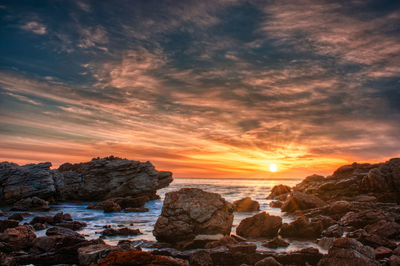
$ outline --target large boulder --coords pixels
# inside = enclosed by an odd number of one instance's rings
[[[92,159],[92,161],[85,163],[72,164],[68,163],[61,165],[58,170],[61,174],[56,179],[56,185],[59,192],[59,198],[65,200],[102,200],[120,197],[131,197],[136,198],[140,196],[148,196],[147,200],[157,198],[156,190],[168,186],[172,179],[172,174],[169,172],[155,170],[154,166],[149,162],[142,163],[142,162],[118,158],[111,156],[109,157]]]
[[[17,202],[13,204],[12,210],[17,211],[49,211],[50,207],[48,206],[49,202],[35,196],[34,197],[22,199]]]
[[[234,211],[239,212],[250,212],[259,211],[260,207],[259,203],[256,201],[251,199],[251,197],[246,197],[244,198],[239,200],[233,201]]]
[[[56,187],[54,183],[54,180],[57,175],[57,171],[50,170],[51,164],[50,162],[35,164],[29,164],[22,166],[20,166],[14,163],[2,162],[0,165],[0,202],[9,203],[13,203],[25,198],[34,197],[38,197],[44,199],[53,199],[56,195]]]
[[[355,266],[361,265],[370,266],[375,266],[380,265],[375,259],[375,254],[373,249],[367,246],[365,246],[361,243],[354,239],[348,238],[339,238],[333,242],[332,246],[329,250],[327,255],[324,255],[318,264],[320,266],[344,266],[342,265]]]
[[[294,191],[286,200],[283,205],[282,204],[281,210],[287,212],[293,212],[297,210],[305,210],[307,209],[321,207],[325,205],[325,202],[313,195],[308,194],[296,191]]]
[[[273,237],[277,235],[278,231],[282,224],[282,218],[278,216],[269,215],[269,214],[265,212],[260,213],[255,215],[251,217],[246,218],[242,220],[236,229],[236,233],[241,236],[246,237],[254,238],[263,237]]]
[[[291,192],[291,188],[289,186],[280,184],[281,185],[276,185],[272,188],[270,193],[267,198],[268,199],[274,199],[278,196],[286,194]]]
[[[4,242],[8,247],[9,249],[17,251],[25,249],[31,246],[33,241],[36,237],[32,227],[28,225],[21,225],[16,227],[7,229],[2,233],[0,235],[0,242]]]
[[[176,243],[177,241],[192,240],[198,235],[206,235],[219,234],[228,235],[231,230],[233,219],[233,206],[218,194],[214,193],[206,192],[200,189],[192,188],[183,188],[181,190],[167,193],[163,205],[162,212],[157,221],[154,228],[153,233],[158,241]]]
[[[322,222],[321,221],[309,222],[308,218],[304,216],[300,216],[294,221],[288,224],[289,223],[284,223],[281,228],[280,233],[281,236],[290,238],[313,239],[318,237],[321,235],[323,228]]]

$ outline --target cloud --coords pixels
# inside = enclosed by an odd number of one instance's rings
[[[19,27],[21,28],[21,29],[32,32],[39,35],[43,35],[47,33],[47,29],[45,25],[39,22],[35,21],[31,21]]]

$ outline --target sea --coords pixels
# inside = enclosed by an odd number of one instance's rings
[[[112,245],[116,245],[119,240],[128,240],[140,242],[155,241],[152,231],[155,223],[161,211],[165,194],[169,192],[178,190],[186,187],[199,188],[205,191],[217,193],[230,202],[246,197],[250,197],[260,203],[260,211],[266,211],[268,214],[281,216],[284,222],[290,222],[294,220],[293,216],[284,215],[279,208],[273,208],[269,206],[270,200],[266,199],[274,185],[281,184],[293,186],[301,181],[301,179],[284,179],[280,180],[254,179],[215,179],[185,178],[175,178],[168,187],[158,190],[158,194],[162,198],[145,203],[145,207],[149,209],[149,212],[133,213],[126,213],[122,212],[112,213],[105,213],[101,210],[94,210],[86,208],[91,202],[65,202],[55,205],[51,205],[51,211],[47,212],[37,212],[26,215],[24,220],[21,224],[25,222],[30,222],[34,216],[43,215],[53,215],[59,212],[70,213],[73,219],[86,222],[88,226],[77,232],[84,235],[88,239],[94,239],[100,237],[104,226],[109,225],[114,228],[125,227],[140,229],[142,234],[135,236],[117,236],[104,238],[105,242]],[[308,241],[289,240],[290,245],[285,248],[273,249],[276,251],[291,251],[301,249],[307,247],[314,247],[319,249],[323,253],[327,252],[315,243]],[[257,212],[249,212],[239,213],[235,212],[232,230],[232,234],[236,232],[236,228],[242,219],[255,215]],[[270,250],[261,245],[262,240],[252,242],[257,243],[257,248],[261,250]],[[44,236],[46,230],[35,231],[37,236]]]

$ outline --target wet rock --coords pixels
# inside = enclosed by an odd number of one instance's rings
[[[215,241],[211,241],[204,246],[204,248],[212,248],[220,246],[225,246],[229,244],[236,244],[240,242],[236,240],[236,239],[231,236],[224,236],[219,239]]]
[[[280,263],[274,258],[270,256],[271,257],[267,257],[257,262],[256,262],[255,266],[281,266],[282,264]]]
[[[10,220],[13,220],[22,221],[24,218],[23,214],[19,213],[15,213],[11,215],[7,218]]]
[[[393,241],[379,235],[367,233],[364,229],[361,229],[354,231],[347,234],[347,238],[348,237],[354,238],[363,244],[375,248],[382,246],[392,249],[396,247],[396,243]]]
[[[62,227],[68,228],[74,230],[78,230],[82,229],[82,228],[87,226],[88,225],[84,222],[78,221],[63,221],[65,222],[58,223],[55,225]]]
[[[189,260],[189,264],[192,266],[213,266],[214,264],[210,255],[210,251],[208,250],[199,250],[190,255]]]
[[[125,236],[142,234],[139,229],[133,229],[125,227],[123,228],[116,229],[112,228],[109,228],[102,231],[102,235],[105,236]]]
[[[286,247],[289,246],[289,243],[284,240],[280,237],[279,236],[274,238],[273,239],[262,244],[265,248],[266,247],[274,249],[282,247]]]
[[[258,202],[251,199],[251,197],[247,197],[233,202],[234,211],[239,212],[251,212],[258,211],[260,208],[260,206]]]
[[[196,235],[204,234],[207,235],[218,234],[229,235],[232,226],[233,218],[233,208],[231,204],[223,199],[219,194],[215,193],[206,192],[200,189],[192,188],[183,188],[182,190],[167,193],[163,205],[162,212],[157,221],[154,228],[153,233],[158,241],[165,242],[176,243],[177,241],[190,240],[194,239]]]
[[[332,246],[334,241],[335,241],[336,238],[330,237],[324,237],[320,239],[318,239],[317,244],[322,248],[327,250]]]
[[[400,237],[400,224],[399,224],[395,222],[383,220],[381,220],[377,222],[377,223],[366,226],[365,229],[368,233],[378,235],[385,238],[394,239],[399,239]]]
[[[337,224],[335,224],[325,229],[322,233],[322,235],[328,237],[334,237],[338,238],[343,236],[344,231],[344,227],[341,226]]]
[[[392,255],[389,259],[389,265],[392,266],[396,266],[400,265],[400,256],[394,255]]]
[[[325,202],[318,198],[318,197],[300,192],[296,191],[294,191],[286,200],[283,204],[281,208],[282,211],[289,212],[293,212],[297,210],[305,210],[307,209],[321,207],[325,205]]]
[[[347,201],[342,200],[340,201],[335,201],[334,203],[330,204],[329,209],[329,213],[333,214],[337,214],[346,213],[352,209],[352,205]]]
[[[393,250],[393,254],[400,256],[400,245],[399,245]]]
[[[337,266],[347,265],[351,266],[364,265],[371,266],[380,265],[375,259],[375,254],[373,249],[367,246],[362,245],[361,243],[354,239],[348,238],[340,238],[335,240],[332,246],[329,250],[327,255],[324,255],[318,264],[319,266],[323,266],[328,265],[332,266],[339,265]]]
[[[125,207],[124,212],[147,212],[150,210],[147,208],[141,207],[143,208],[126,208]]]
[[[5,231],[6,229],[10,228],[14,228],[18,226],[19,225],[19,221],[15,220],[0,220],[0,233]]]
[[[115,212],[119,212],[121,211],[121,207],[116,203],[110,200],[103,202],[103,209],[105,213]]]
[[[54,225],[54,220],[52,216],[35,216],[30,223],[31,225],[39,223],[43,224],[47,224]]]
[[[48,202],[40,198],[36,197],[31,197],[33,198],[28,198],[22,199],[15,203],[14,204],[11,210],[18,211],[49,211],[50,207],[48,206]]]
[[[274,199],[278,196],[285,194],[287,194],[291,192],[291,188],[288,186],[280,184],[281,185],[275,185],[272,189],[270,193],[267,198],[268,199]]]
[[[377,247],[374,251],[375,255],[375,259],[379,260],[385,258],[389,257],[393,254],[392,250],[385,247]]]
[[[143,196],[135,197],[127,196],[129,197],[112,198],[111,200],[118,204],[122,208],[124,209],[129,208],[143,208],[146,202],[147,202],[150,200],[152,200],[147,196]]]
[[[68,228],[60,227],[57,226],[50,228],[46,231],[46,235],[48,236],[59,235],[64,235],[73,236],[75,237],[84,239],[84,237],[80,234]]]
[[[92,245],[81,247],[77,250],[78,254],[79,265],[84,265],[86,266],[91,265],[96,263],[100,260],[104,258],[110,253],[116,251],[123,251],[120,247],[112,246],[105,244],[94,244],[96,245]]]
[[[359,212],[349,212],[344,215],[339,221],[338,223],[343,226],[351,226],[358,229],[358,228],[362,228],[367,225],[376,223],[380,220],[386,220],[387,216],[383,211],[379,210],[363,210]]]
[[[321,222],[309,222],[308,218],[304,216],[300,216],[294,221],[288,224],[286,223],[283,224],[280,231],[280,235],[284,237],[292,238],[311,239],[316,238],[320,236],[322,232],[323,226]]]
[[[323,224],[323,229],[326,229],[330,227],[331,226],[336,224],[336,222],[335,220],[328,216],[320,215],[314,216],[316,217],[311,218],[311,222],[321,222],[322,226]]]
[[[262,237],[273,237],[277,235],[278,231],[282,224],[282,218],[278,216],[269,215],[269,214],[265,212],[260,213],[255,215],[251,217],[246,218],[242,220],[236,229],[237,234],[244,237],[249,237],[253,238]]]
[[[61,212],[53,216],[38,216],[34,217],[30,223],[32,225],[38,224],[51,225],[68,228],[74,230],[79,230],[88,225],[84,222],[77,221],[73,221],[71,215],[69,214],[65,214]]]
[[[23,166],[20,166],[14,163],[2,162],[0,165],[0,182],[1,186],[0,193],[0,201],[9,204],[28,198],[37,197],[44,199],[49,199],[54,197],[56,193],[56,189],[54,183],[54,179],[57,174],[56,172],[50,169],[51,163],[28,164]],[[17,210],[26,210],[30,208],[29,201],[25,202],[21,202],[16,206]]]
[[[275,255],[275,259],[279,262],[284,265],[317,265],[322,256],[322,254],[315,248],[309,247],[303,249],[287,253],[279,253]]]
[[[46,225],[48,224],[36,223],[34,225],[33,223],[33,228],[37,231],[43,230],[49,227]]]
[[[188,266],[187,261],[170,257],[155,255],[145,251],[131,250],[133,251],[116,252],[112,252],[105,257],[105,258],[101,260],[96,264],[93,265],[95,266],[121,265],[157,265],[180,266]]]
[[[4,242],[13,250],[20,250],[25,249],[32,245],[32,242],[36,237],[32,227],[28,225],[21,225],[16,227],[7,229],[2,233],[0,235],[0,242]]]
[[[67,213],[63,214],[63,221],[73,221],[71,214]]]
[[[269,203],[269,206],[275,208],[281,208],[283,204],[283,202],[281,201],[273,201]]]
[[[172,179],[172,175],[170,172],[156,171],[153,165],[149,162],[142,163],[142,162],[118,158],[111,156],[110,157],[93,159],[88,163],[71,164],[67,163],[60,166],[58,170],[61,173],[56,180],[57,187],[59,192],[59,198],[65,200],[77,200],[100,201],[115,198],[122,198],[129,197],[136,198],[144,196],[151,200],[157,198],[156,193],[157,189],[168,186]],[[142,207],[137,205],[132,206],[123,207]]]

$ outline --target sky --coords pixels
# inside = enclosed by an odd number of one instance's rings
[[[400,1],[375,0],[333,1],[315,0],[243,1],[239,0],[165,1],[158,0],[132,1],[83,1],[52,0],[46,1],[0,1],[0,161],[11,161],[21,164],[51,161],[55,168],[65,162],[79,162],[110,155],[153,163],[157,169],[173,171],[175,177],[300,178],[313,173],[327,175],[341,165],[355,162],[380,162],[400,155]],[[277,173],[269,172],[270,164],[277,164]]]

